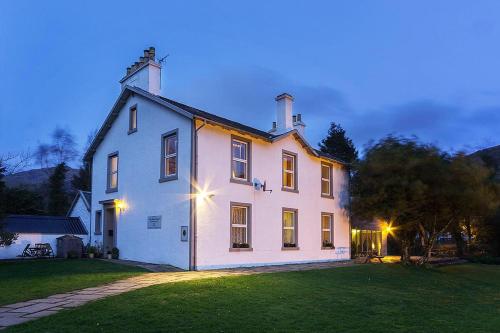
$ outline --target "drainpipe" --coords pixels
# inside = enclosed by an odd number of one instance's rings
[[[197,256],[196,251],[197,247],[196,243],[197,239],[197,195],[197,190],[195,185],[197,185],[198,171],[198,131],[206,125],[206,120],[200,127],[196,128],[196,119],[193,119],[192,126],[191,162],[191,173],[190,190],[191,194],[190,207],[190,225],[190,245],[189,252],[190,264],[189,270],[197,270],[197,264],[196,260]]]

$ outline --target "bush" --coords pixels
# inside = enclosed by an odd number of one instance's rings
[[[482,255],[484,256],[473,256],[466,258],[470,261],[474,263],[486,264],[491,265],[500,265],[500,257],[495,257],[487,255]]]
[[[69,259],[77,259],[79,258],[79,254],[78,252],[74,250],[70,250],[69,252],[68,250],[67,257]]]
[[[88,249],[88,253],[91,254],[89,253],[96,254],[97,252],[97,248],[95,246],[90,246]]]
[[[233,248],[249,248],[249,244],[247,243],[233,243]]]
[[[113,249],[112,247],[111,254],[113,259],[118,259],[119,257],[119,249],[115,247]]]

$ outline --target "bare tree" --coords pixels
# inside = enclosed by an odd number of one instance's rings
[[[5,169],[5,174],[9,175],[20,171],[30,166],[33,158],[33,154],[28,150],[16,153],[8,153],[0,155],[0,163]]]
[[[52,143],[50,147],[53,155],[56,160],[56,164],[67,163],[73,161],[78,155],[76,147],[76,142],[73,134],[69,132],[69,130],[58,127],[52,132]]]

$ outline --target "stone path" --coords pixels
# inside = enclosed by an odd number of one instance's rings
[[[205,271],[173,271],[161,273],[149,273],[104,285],[50,296],[46,298],[33,300],[2,306],[0,308],[0,330],[7,327],[56,313],[61,310],[77,307],[86,303],[103,298],[154,285],[168,283],[201,279],[267,273],[296,271],[328,268],[353,265],[353,261],[288,265],[245,268]]]

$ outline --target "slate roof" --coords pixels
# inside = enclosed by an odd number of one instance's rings
[[[120,109],[126,102],[129,96],[133,94],[138,94],[142,96],[158,103],[190,118],[199,118],[223,126],[243,132],[269,142],[272,142],[285,136],[292,135],[299,139],[304,147],[307,148],[312,155],[329,159],[335,162],[346,165],[346,162],[333,156],[321,152],[310,145],[296,130],[292,130],[286,133],[275,135],[216,115],[161,96],[152,94],[138,87],[126,86],[122,91],[111,111],[108,115],[103,125],[98,132],[94,140],[90,146],[84,157],[85,160],[90,160],[93,154],[101,142],[114,121],[118,115]]]
[[[1,220],[4,230],[11,232],[20,233],[60,234],[66,234],[87,235],[88,233],[80,218],[76,217],[46,216],[26,215],[10,215]]]

